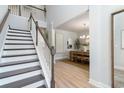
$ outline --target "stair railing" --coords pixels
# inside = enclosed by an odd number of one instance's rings
[[[19,10],[20,12],[19,8],[20,10],[19,5],[8,5],[8,9],[12,10],[11,11],[10,13],[16,15],[20,15]]]
[[[9,15],[10,11],[10,9],[8,9],[8,10],[2,21],[0,25],[0,34],[2,30],[7,19]]]
[[[21,16],[29,18],[30,16],[31,11],[34,15],[33,16],[35,19],[42,20],[44,19],[45,22],[46,18],[46,9],[44,5],[44,9],[42,9],[32,5],[8,5],[8,7],[11,11],[11,14],[19,16]]]
[[[44,75],[46,79],[48,86],[49,87],[53,88],[55,87],[54,74],[54,60],[55,50],[53,46],[52,48],[49,44],[47,39],[43,33],[43,31],[42,31],[40,26],[39,28],[38,21],[36,21],[32,15],[31,13],[28,21],[29,23],[29,27],[31,31],[33,40],[35,44],[39,57],[39,59],[41,63],[44,73]]]

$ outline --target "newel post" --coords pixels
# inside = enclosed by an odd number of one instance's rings
[[[19,16],[21,16],[21,5],[19,5]]]
[[[32,30],[32,18],[31,20],[32,16],[32,13],[30,13],[30,16],[28,21],[30,22],[30,30]]]
[[[38,21],[36,21],[36,47],[38,44]]]
[[[55,88],[55,84],[54,75],[54,56],[56,52],[54,47],[52,45],[51,50],[52,59],[51,66],[51,88]]]

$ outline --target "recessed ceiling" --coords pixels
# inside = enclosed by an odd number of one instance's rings
[[[69,31],[80,32],[89,30],[89,12],[88,11],[83,14],[79,15],[72,19],[66,22],[58,27],[56,28]],[[86,26],[83,25],[86,24]]]

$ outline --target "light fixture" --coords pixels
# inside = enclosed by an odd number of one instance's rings
[[[88,39],[91,37],[88,35],[85,37]]]
[[[84,30],[86,28],[86,24],[84,22],[83,26]]]
[[[87,36],[83,35],[79,37],[82,39],[85,39],[86,37]]]
[[[86,37],[86,35],[81,35],[80,37],[81,39],[85,39]],[[86,24],[83,24],[83,29],[85,32],[86,28]]]

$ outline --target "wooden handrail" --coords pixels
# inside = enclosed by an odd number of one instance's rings
[[[43,9],[36,7],[32,5],[25,5],[30,7],[33,8],[46,12],[46,9],[45,8]]]
[[[36,30],[37,28],[43,38],[49,49],[51,50],[51,47],[48,42],[46,38],[42,32],[39,26],[37,21],[35,21],[34,17],[31,15],[33,14],[31,14],[28,21],[31,19],[33,19],[34,22],[36,26]]]
[[[19,16],[21,16],[21,5],[19,5]]]
[[[8,9],[8,10],[2,21],[0,25],[0,33],[1,33],[6,21],[9,15],[10,11],[10,9]]]
[[[52,74],[51,79],[51,88],[55,88],[54,74],[54,62],[55,48],[52,46],[50,46],[46,38],[42,32],[42,31],[39,26],[37,21],[35,21],[34,16],[33,18],[32,14],[31,12],[28,22],[29,21],[32,19],[36,26],[36,45],[38,45],[38,31],[39,31],[44,40],[50,51],[52,57],[51,62],[52,60],[51,64],[51,68],[52,66],[51,71],[51,76]]]
[[[47,9],[46,11],[46,6],[44,4],[44,9],[39,8],[32,5],[24,5],[38,10],[45,12],[44,13],[44,17],[46,20],[46,15]]]

